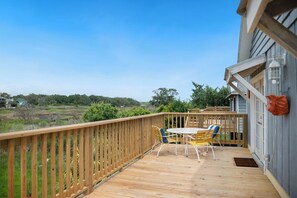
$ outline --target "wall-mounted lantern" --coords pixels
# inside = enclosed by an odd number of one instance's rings
[[[268,71],[268,79],[272,81],[272,84],[277,84],[279,80],[281,77],[281,64],[275,60],[274,60],[269,64]]]
[[[268,79],[271,80],[272,84],[279,84],[279,82],[281,78],[281,74],[282,66],[285,66],[286,64],[286,53],[282,53],[284,54],[278,56],[274,56],[274,57],[270,59],[271,61],[269,65],[268,66]]]

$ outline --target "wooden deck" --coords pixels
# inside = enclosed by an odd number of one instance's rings
[[[131,165],[115,176],[97,187],[87,198],[109,197],[113,198],[124,197],[122,198],[143,197],[180,197],[180,198],[195,197],[279,197],[279,195],[271,183],[259,168],[236,167],[234,162],[233,157],[252,157],[247,148],[235,147],[225,147],[222,152],[218,147],[216,150],[217,160],[213,161],[211,151],[205,156],[203,156],[199,164],[194,149],[190,147],[189,152],[189,157],[184,157],[184,146],[178,147],[178,156],[174,155],[174,147],[163,148],[158,159],[156,156],[157,148],[152,153],[147,155],[142,159]]]

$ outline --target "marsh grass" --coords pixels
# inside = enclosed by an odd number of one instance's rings
[[[48,127],[59,126],[64,125],[75,124],[83,122],[81,118],[83,114],[88,107],[86,106],[49,106],[45,107],[34,107],[28,110],[30,113],[30,119],[25,119],[19,115],[18,109],[0,109],[0,133],[14,132],[15,131],[29,130]],[[27,110],[22,110],[25,111]]]

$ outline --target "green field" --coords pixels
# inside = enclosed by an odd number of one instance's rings
[[[48,127],[75,124],[83,122],[81,118],[84,112],[87,110],[88,106],[47,106],[45,107],[36,107],[25,109],[0,109],[0,133],[14,132],[17,131],[28,130]]]

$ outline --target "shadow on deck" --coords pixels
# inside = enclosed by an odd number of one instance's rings
[[[252,157],[248,149],[239,147],[224,147],[223,151],[216,147],[216,151],[217,161],[213,160],[211,152],[201,158],[201,162],[199,163],[195,152],[193,148],[189,147],[189,157],[185,157],[184,152],[184,147],[179,144],[178,151],[178,155],[174,155],[174,148],[171,144],[169,147],[162,150],[159,157],[156,157],[157,149],[140,160],[131,165],[115,176],[97,187],[87,198],[108,197],[121,197],[125,198],[132,197],[181,197],[179,198],[193,197],[279,197],[279,195],[269,180],[259,168],[236,167],[234,162],[233,157]]]

